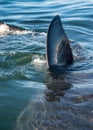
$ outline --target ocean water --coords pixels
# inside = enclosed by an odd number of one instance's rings
[[[93,0],[77,0],[73,1],[69,0],[52,0],[54,1],[46,0],[0,0],[0,130],[93,130]],[[63,26],[68,37],[72,42],[71,46],[74,57],[74,63],[70,66],[66,72],[61,74],[60,76],[52,75],[48,72],[46,64],[46,42],[47,32],[49,25],[51,21],[55,15],[59,15],[61,19]],[[7,24],[19,27],[11,29]]]

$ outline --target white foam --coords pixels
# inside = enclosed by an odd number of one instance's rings
[[[45,70],[47,68],[46,65],[47,67],[46,61],[43,57],[38,55],[34,55],[32,59],[32,63],[34,66],[36,70],[41,71]]]
[[[1,24],[0,27],[0,34],[4,35],[3,34],[9,33],[9,29],[10,30],[8,25],[6,24]]]
[[[36,59],[34,59],[33,62],[35,64],[40,65],[45,63],[45,60],[42,60],[38,58]]]
[[[11,33],[14,34],[25,34],[29,33],[33,34],[33,31],[23,30],[22,31],[18,30],[15,30]]]

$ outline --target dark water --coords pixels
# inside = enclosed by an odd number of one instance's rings
[[[9,27],[4,24],[4,26],[0,26],[0,130],[63,130],[93,130],[93,0],[77,0],[73,1],[69,0],[56,0],[52,1],[46,0],[19,0],[0,0],[0,21],[3,22],[26,29],[27,30],[9,30]],[[45,51],[46,45],[46,33],[50,22],[55,15],[60,15],[63,25],[68,36],[70,40],[75,41],[71,44],[73,52],[75,61],[73,65],[69,67],[66,72],[57,77],[54,75],[51,76],[46,69]]]

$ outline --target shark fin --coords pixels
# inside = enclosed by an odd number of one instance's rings
[[[59,16],[57,16],[59,15],[55,16],[51,22],[48,30],[47,39],[47,48],[46,46],[47,52],[47,62],[48,68],[53,65],[59,65],[59,64],[63,65],[67,65],[72,63],[73,61],[73,57],[69,42],[69,41],[66,35],[64,30]]]

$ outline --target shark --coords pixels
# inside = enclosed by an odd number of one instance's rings
[[[51,72],[52,71],[58,70],[58,68],[63,68],[73,63],[73,56],[72,51],[70,45],[70,43],[63,27],[62,24],[61,20],[59,15],[56,15],[51,22],[48,30],[47,36],[46,51],[47,66]]]
[[[69,40],[63,27],[61,19],[59,15],[56,15],[51,21],[48,30],[47,34],[46,49],[46,56],[47,66],[41,67],[41,69],[45,67],[49,69],[50,74],[49,72],[45,77],[46,82],[42,84],[40,80],[36,82],[37,86],[43,87],[39,89],[41,92],[37,91],[36,96],[37,97],[34,96],[27,106],[19,115],[16,122],[15,130],[25,130],[32,129],[30,130],[41,129],[39,130],[44,129],[48,130],[53,129],[57,129],[59,130],[72,128],[70,129],[81,129],[81,127],[87,129],[92,129],[93,127],[93,91],[93,73],[91,73],[90,69],[92,68],[93,64],[93,58],[88,59],[87,54],[83,49],[82,47],[75,43],[74,48],[72,48],[71,43]],[[0,29],[1,33],[8,34],[19,34],[18,32],[24,31],[24,29],[8,24],[1,23],[0,25]],[[77,61],[78,61],[78,53],[80,53],[80,59],[81,63],[79,63],[75,61]],[[36,76],[34,82],[35,80],[40,78],[38,78],[38,71],[36,71],[35,76]],[[33,85],[33,79],[31,75],[31,81]],[[70,64],[72,67],[68,72]],[[28,82],[28,86],[31,86],[30,82]],[[74,53],[76,53],[76,58],[75,60]],[[82,55],[87,56],[84,58]],[[84,71],[82,67],[86,68],[85,69]],[[82,59],[82,57],[84,59],[84,63]],[[77,63],[75,67],[75,62],[76,62]],[[51,72],[53,72],[52,75],[51,74],[50,76]],[[73,121],[77,121],[75,122],[73,124]],[[26,29],[27,33],[29,32]],[[38,38],[36,37],[35,41]],[[35,64],[38,61],[36,60]],[[82,63],[85,65],[83,66]],[[44,57],[45,59],[45,54]],[[28,72],[27,73],[29,76]],[[44,90],[41,89],[43,88]]]
[[[62,70],[61,71],[69,65],[73,63],[73,56],[72,51],[70,45],[70,41],[69,41],[64,29],[62,25],[61,19],[59,15],[56,15],[52,20],[50,23],[47,34],[46,50],[47,68],[51,71],[58,71]],[[0,25],[0,34],[11,34],[11,33],[13,34],[18,33],[22,31],[26,31],[26,29],[23,29],[23,28],[8,24],[1,22]]]

